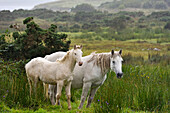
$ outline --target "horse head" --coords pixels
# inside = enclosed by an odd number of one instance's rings
[[[78,46],[80,45],[74,45],[73,56],[76,60],[76,61],[80,67],[81,66],[82,66],[83,63],[81,57],[82,59],[82,53],[83,53],[81,49],[82,49],[82,45]]]
[[[122,50],[118,51],[116,51],[112,50],[111,52],[111,56],[110,60],[111,58],[110,63],[111,70],[115,72],[117,76],[117,78],[122,78],[123,77],[122,66],[122,62],[123,60],[121,56],[122,52]]]

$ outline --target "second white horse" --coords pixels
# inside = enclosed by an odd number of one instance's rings
[[[123,76],[122,67],[122,62],[123,60],[121,56],[123,50],[117,51],[112,50],[111,52],[107,53],[101,53],[95,54],[97,53],[91,53],[93,54],[83,57],[82,56],[83,66],[79,67],[77,63],[76,65],[73,72],[74,75],[73,76],[72,86],[70,87],[77,89],[83,88],[81,98],[81,102],[79,106],[79,110],[80,109],[82,108],[88,93],[89,89],[91,88],[90,94],[88,98],[88,102],[86,107],[88,107],[90,106],[95,94],[99,87],[103,84],[107,77],[107,73],[110,69],[116,73],[117,77],[117,78],[121,78]],[[45,58],[50,61],[54,62],[55,60],[60,58],[66,54],[65,52],[57,52],[50,55],[47,55]],[[49,88],[50,98],[52,103],[53,103],[55,99],[54,98],[55,93],[57,93],[55,85],[50,85]],[[47,89],[46,90],[47,92]]]

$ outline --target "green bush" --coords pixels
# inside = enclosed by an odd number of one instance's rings
[[[66,40],[67,36],[66,34],[57,34],[56,30],[57,28],[57,26],[52,24],[50,27],[51,28],[45,29],[47,30],[41,28],[33,21],[33,17],[28,17],[23,21],[24,25],[25,23],[27,28],[24,33],[20,33],[16,32],[13,33],[14,42],[5,45],[7,46],[4,49],[1,45],[0,49],[5,52],[1,52],[3,53],[1,54],[2,58],[7,59],[9,58],[17,60],[20,59],[30,59],[36,57],[43,57],[48,54],[58,51],[67,51],[69,47],[70,43],[71,42]]]

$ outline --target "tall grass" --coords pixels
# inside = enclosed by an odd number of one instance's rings
[[[27,61],[21,61],[15,62],[11,61],[5,62],[6,61],[1,61],[0,68],[1,66],[0,77],[0,98],[0,102],[4,102],[9,108],[24,108],[26,107],[34,109],[38,109],[39,105],[41,105],[46,103],[45,98],[43,95],[43,89],[42,84],[39,84],[37,90],[38,90],[37,93],[38,97],[36,100],[34,93],[31,98],[29,95],[29,87],[25,71],[24,67]]]
[[[121,79],[117,79],[114,72],[108,73],[108,77],[104,84],[100,87],[95,96],[94,101],[91,112],[124,112],[125,109],[128,109],[136,111],[153,112],[168,112],[169,100],[170,99],[169,84],[170,79],[169,77],[170,71],[170,67],[169,63],[163,65],[157,62],[152,64],[145,62],[146,63],[132,63],[141,58],[141,62],[143,62],[143,59],[141,57],[137,58],[130,56],[131,62],[124,62],[123,67],[124,77]],[[37,92],[38,97],[36,100],[35,95],[29,96],[29,87],[26,76],[24,66],[29,61],[3,61],[1,58],[0,63],[0,113],[5,111],[10,112],[10,109],[17,109],[37,111],[49,111],[49,109],[55,110],[58,109],[62,112],[63,109],[67,109],[67,104],[64,104],[63,108],[53,107],[48,107],[50,104],[50,102],[45,100],[43,93],[43,87],[42,83],[38,85]],[[73,104],[74,109],[72,109],[76,111],[79,103],[80,98],[76,98],[75,104]],[[79,91],[73,96],[80,97],[81,95],[81,91]],[[63,97],[60,99],[66,102],[66,98]],[[124,59],[128,60],[129,56],[127,55]],[[10,108],[4,107],[4,105]]]
[[[170,69],[169,71],[170,66],[164,66],[144,65],[138,66],[140,65],[124,65],[123,68],[124,75],[123,79],[117,79],[113,72],[109,73],[106,81],[104,85],[100,88],[95,97],[95,108],[95,112],[120,112],[125,108],[129,108],[136,111],[167,112],[168,112],[169,92],[169,83],[170,77],[169,79]]]

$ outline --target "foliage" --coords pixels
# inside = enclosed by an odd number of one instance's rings
[[[100,8],[104,8],[109,10],[110,9],[126,8],[136,8],[151,9],[151,8],[158,9],[168,9],[169,7],[169,1],[167,0],[161,1],[163,0],[115,0],[111,2],[106,2],[101,4],[99,7]]]
[[[155,62],[155,64],[143,63],[142,64],[143,60],[139,60],[139,62],[136,62],[137,59],[132,56],[131,57],[131,62],[124,61],[123,68],[124,76],[121,80],[117,79],[113,72],[108,73],[107,79],[97,92],[94,99],[94,103],[91,108],[79,110],[86,113],[86,110],[90,110],[90,112],[120,112],[127,108],[137,111],[154,112],[168,112],[168,101],[169,95],[168,91],[169,73],[170,73],[169,68],[170,68],[168,64],[163,65],[159,64],[161,62]],[[13,61],[9,61],[7,62],[1,59],[0,66],[2,70],[0,70],[0,92],[1,90],[0,97],[1,97],[0,102],[0,108],[1,112],[7,111],[10,112],[15,109],[20,110],[27,110],[41,112],[63,111],[67,112],[66,95],[65,97],[63,93],[61,99],[62,109],[58,106],[54,106],[50,105],[50,102],[44,99],[42,83],[39,84],[37,89],[38,97],[36,100],[35,95],[29,96],[29,87],[26,76],[25,72],[24,67],[28,60],[25,61],[21,60],[17,62]],[[81,95],[81,91],[73,91],[77,93],[71,96],[76,97],[74,103],[72,103],[74,109],[69,112],[74,112],[78,110],[77,108],[80,101],[79,100]]]
[[[169,17],[170,15],[170,11],[163,11],[159,12],[152,12],[150,16],[149,14],[147,17],[152,18],[156,18],[157,19],[163,17]]]
[[[51,9],[55,11],[62,11],[60,12],[70,11],[70,9],[78,5],[83,4],[89,4],[95,7],[97,7],[102,3],[113,1],[114,0],[70,0],[72,1],[68,0],[61,0],[63,1],[58,1],[50,2],[43,4],[38,5],[34,7],[35,9],[46,8]]]
[[[168,23],[164,26],[164,29],[169,29],[170,31],[170,22],[166,22]]]
[[[105,23],[107,27],[108,26],[116,29],[117,30],[121,30],[126,28],[126,26],[129,22],[133,22],[134,21],[130,18],[132,17],[121,15],[117,17],[116,17],[113,19],[108,19],[110,20],[105,19]]]
[[[146,1],[143,5],[143,8],[146,9],[148,9],[153,8],[153,4],[152,3],[148,1],[147,3]]]
[[[74,17],[74,21],[86,23],[88,22],[92,22],[104,19],[107,15],[106,15],[99,11],[95,12],[77,12]]]
[[[155,7],[155,9],[167,9],[167,7],[165,3],[163,2],[156,2]]]
[[[27,28],[24,33],[20,33],[16,32],[13,33],[14,41],[14,42],[7,45],[6,49],[5,48],[1,46],[2,51],[6,50],[5,51],[5,53],[1,53],[3,54],[1,56],[6,59],[9,57],[13,59],[29,58],[33,58],[39,56],[44,56],[47,54],[53,53],[53,52],[61,50],[63,51],[67,51],[69,47],[70,41],[66,41],[67,35],[65,34],[57,34],[56,30],[57,28],[57,26],[52,24],[47,30],[42,29],[33,21],[33,17],[28,17],[22,22],[27,25],[26,26]]]
[[[168,98],[168,79],[169,81],[168,72],[169,74],[168,66],[164,67],[163,66],[139,65],[125,65],[123,66],[124,78],[120,80],[116,78],[115,74],[114,73],[110,73],[108,74],[108,78],[103,86],[101,86],[95,97],[95,103],[94,108],[95,106],[95,112],[122,112],[123,108],[129,108],[139,112],[141,110],[145,112],[151,111],[149,112],[168,112],[168,104],[167,106]]]
[[[79,4],[81,5],[77,5],[76,7],[71,9],[72,12],[92,12],[96,11],[94,7],[92,5],[88,4]]]

